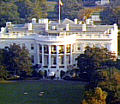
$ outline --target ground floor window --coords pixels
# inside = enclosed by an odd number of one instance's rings
[[[56,65],[56,55],[52,55],[51,58],[51,65]]]
[[[42,54],[39,55],[40,63],[42,63]]]
[[[34,55],[31,55],[31,62],[34,63]]]

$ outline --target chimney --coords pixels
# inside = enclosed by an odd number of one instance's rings
[[[78,22],[76,18],[74,20],[74,24],[78,24],[76,23]]]
[[[6,22],[6,27],[9,27],[7,28],[11,27],[12,22],[11,24],[11,22]]]
[[[32,30],[32,23],[28,23],[28,30]]]
[[[5,28],[3,27],[1,27],[1,33],[4,32]]]
[[[115,22],[114,26],[114,30],[117,30],[118,28],[117,24]]]
[[[69,24],[66,24],[66,31],[69,31]]]
[[[36,23],[36,18],[32,18],[32,23]]]
[[[86,24],[82,24],[82,31],[86,31]]]

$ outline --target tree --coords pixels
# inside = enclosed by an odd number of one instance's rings
[[[103,91],[107,92],[107,96],[106,101],[107,104],[116,104],[118,101],[118,83],[115,77],[116,70],[115,72],[115,70],[117,69],[113,68],[113,73],[110,73],[109,69],[105,69],[99,70],[93,73],[95,74],[92,74],[91,79],[88,85],[86,85],[86,91],[88,91],[88,92],[98,87],[100,87]]]
[[[118,23],[118,13],[117,8],[112,7],[108,7],[106,8],[101,12],[100,13],[100,17],[102,21],[102,24],[111,24],[109,25],[116,23]]]
[[[86,78],[90,79],[91,75],[97,70],[103,67],[104,66],[109,66],[108,62],[112,61],[111,62],[112,64],[112,62],[114,63],[113,59],[114,60],[116,58],[114,54],[106,49],[107,48],[102,48],[96,47],[94,46],[93,48],[88,46],[85,48],[84,54],[80,54],[78,57],[77,59],[76,57],[77,62],[77,66],[79,67],[81,73],[84,73],[85,72],[88,77]]]
[[[77,2],[79,1],[75,0],[62,0],[63,4],[63,6],[61,6],[61,17],[62,19],[67,18],[72,19],[72,20],[76,18],[79,10],[82,8],[82,5]],[[59,8],[58,3],[55,8],[55,11],[58,15],[59,10],[58,12]]]
[[[100,87],[96,87],[95,90],[92,90],[86,91],[86,96],[84,100],[83,99],[82,104],[106,104],[107,92],[103,91],[102,90]]]
[[[16,4],[18,8],[18,12],[20,15],[20,19],[21,17],[24,21],[25,18],[25,21],[30,21],[33,17],[38,19],[40,18],[44,18],[48,15],[47,14],[46,8],[47,10],[46,4],[46,0],[18,0],[20,1],[16,1],[15,4]]]
[[[5,2],[1,2],[0,7],[0,24],[1,22],[0,26],[5,26],[5,24],[6,22],[11,21],[11,22],[16,23],[19,18],[19,13],[17,11],[17,6],[12,2],[6,2],[8,3]]]
[[[38,19],[41,18],[45,18],[47,15],[47,9],[46,0],[1,0],[0,3],[0,23],[1,21],[0,27],[5,26],[6,21],[7,22],[18,23],[22,23],[29,22],[33,17]]]
[[[8,71],[12,71],[14,75],[20,75],[23,71],[27,73],[31,73],[31,62],[30,55],[27,49],[24,47],[21,48],[20,45],[18,45],[14,43],[13,45],[9,45],[11,46],[5,49],[4,50],[3,57],[4,55],[4,63],[3,61],[4,65],[5,67],[6,65],[6,70]]]
[[[3,64],[3,51],[4,50],[0,49],[0,78],[5,78],[7,73],[7,72],[4,65]]]

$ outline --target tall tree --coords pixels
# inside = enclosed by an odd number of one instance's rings
[[[3,59],[4,61],[3,56],[3,51],[4,53],[3,49],[0,49],[0,78],[5,78],[7,73],[7,72],[4,65],[3,64]]]
[[[119,14],[116,7],[108,7],[106,8],[100,13],[100,17],[102,21],[102,24],[111,24],[109,25],[116,23],[118,23],[118,15],[119,17],[118,13]]]
[[[46,0],[34,0],[33,5],[32,9],[33,7],[33,17],[35,17],[39,19],[39,18],[43,18],[47,17],[47,9]]]
[[[45,18],[47,15],[47,11],[46,0],[1,0],[0,3],[0,23],[1,21],[0,27],[5,26],[5,23],[10,21],[14,23],[22,23],[29,22],[33,17],[38,18]]]
[[[80,54],[76,60],[77,60],[77,65],[79,68],[82,74],[83,73],[87,73],[85,74],[89,77],[86,78],[90,79],[90,78],[93,73],[94,72],[99,69],[103,67],[104,66],[109,66],[109,63],[110,61],[114,63],[113,59],[114,60],[116,58],[114,54],[109,51],[105,48],[93,47],[94,48],[87,46],[85,49],[84,54]]]
[[[63,0],[63,4],[64,2],[61,12],[62,18],[67,18],[72,19],[77,18],[78,11],[82,8],[80,4],[79,4],[77,0]]]
[[[79,1],[76,0],[60,0],[64,3],[63,4],[61,7],[61,19],[67,18],[72,19],[77,18],[78,11],[83,7],[77,2]],[[60,12],[58,11],[59,9],[59,7],[57,3],[55,10],[56,13]]]
[[[18,45],[14,43],[13,45],[9,45],[11,46],[5,49],[4,50],[4,55],[3,53],[4,57],[4,66],[6,66],[6,70],[11,71],[15,72],[13,73],[18,75],[21,74],[22,71],[24,71],[28,73],[31,73],[31,62],[30,55],[27,49],[24,47],[21,48],[20,45]]]
[[[19,13],[16,11],[18,10],[16,5],[12,2],[1,2],[0,5],[0,24],[1,22],[0,26],[5,26],[5,23],[8,21],[12,21],[10,22],[16,23],[19,18]]]

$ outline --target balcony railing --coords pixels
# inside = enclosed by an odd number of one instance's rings
[[[40,40],[49,41],[67,41],[70,40],[68,41],[72,40],[74,41],[75,39],[76,41],[76,35],[74,33],[73,35],[65,36],[50,36],[38,35],[38,36]]]

